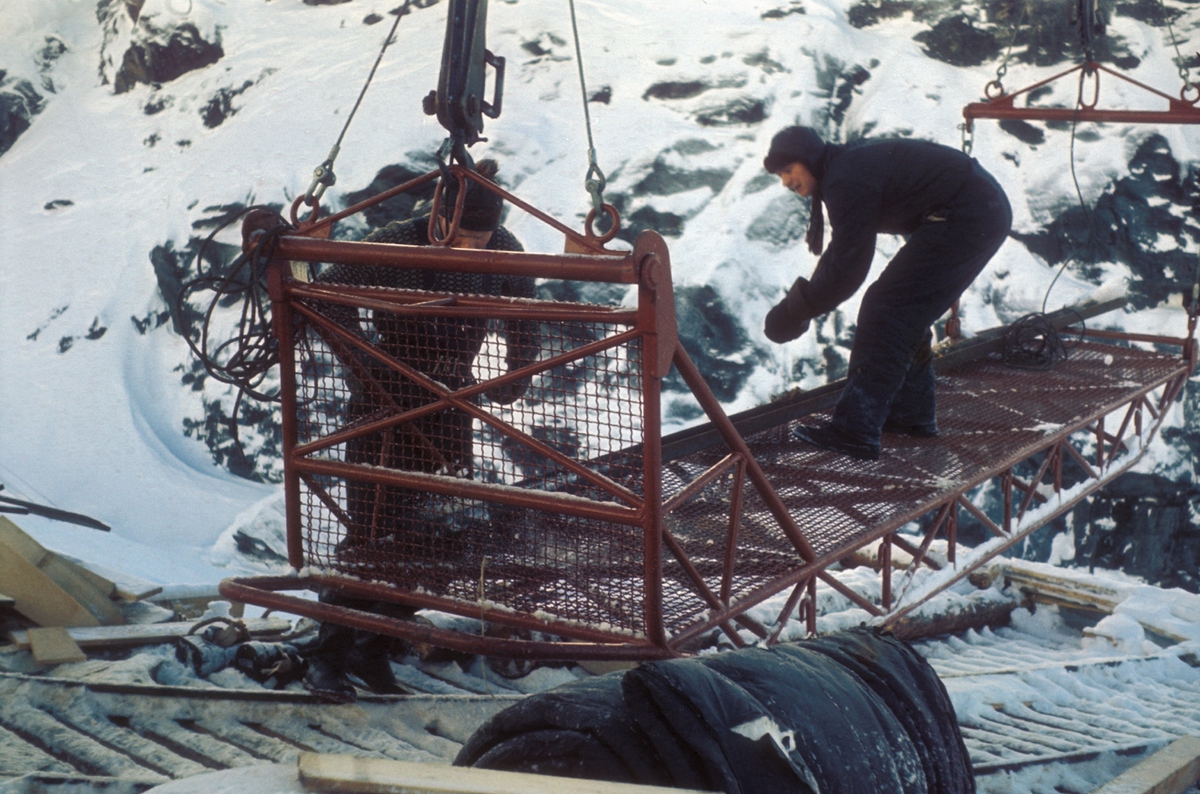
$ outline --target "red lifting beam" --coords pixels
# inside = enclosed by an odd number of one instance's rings
[[[1195,105],[1200,99],[1200,88],[1192,83],[1184,84],[1177,99],[1098,63],[1088,61],[1011,94],[1006,92],[998,80],[990,82],[985,89],[987,101],[968,104],[963,111],[967,130],[971,131],[975,119],[980,118],[1052,121],[1080,121],[1173,124],[1200,124],[1200,110]],[[1101,71],[1167,100],[1167,110],[1126,110],[1097,108]],[[1016,108],[1014,99],[1075,72],[1079,73],[1078,101],[1075,108],[1031,107]],[[1086,83],[1090,77],[1093,81],[1091,102],[1084,102]],[[1196,97],[1190,100],[1186,97],[1191,90],[1196,91]]]

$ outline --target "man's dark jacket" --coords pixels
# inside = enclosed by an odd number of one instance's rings
[[[862,285],[870,269],[878,233],[909,235],[924,221],[951,220],[956,212],[970,212],[970,208],[956,201],[972,174],[972,160],[966,155],[948,147],[924,141],[903,140],[872,140],[846,146],[830,145],[823,163],[823,175],[819,175],[821,197],[828,210],[832,237],[809,282],[800,288],[810,316],[826,314],[851,296]]]

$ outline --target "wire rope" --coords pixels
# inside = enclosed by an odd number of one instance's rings
[[[336,176],[333,170],[334,162],[338,156],[343,139],[361,104],[367,90],[387,49],[393,40],[401,18],[408,13],[412,0],[405,0],[404,4],[392,12],[396,18],[380,49],[356,100],[342,128],[325,161],[314,169],[313,180],[305,196],[305,204],[311,204],[314,199],[319,199],[326,188],[336,183]]]
[[[279,362],[279,345],[273,334],[266,277],[266,268],[282,234],[292,228],[275,209],[260,204],[245,208],[214,229],[202,243],[195,257],[197,275],[182,285],[174,307],[185,341],[208,375],[217,381],[236,387],[237,391],[229,418],[230,436],[241,450],[237,417],[245,397],[268,403],[281,402],[281,394],[261,389],[270,372]],[[205,254],[216,235],[246,215],[256,211],[265,213],[276,222],[259,235],[249,253],[239,253],[221,273],[204,270]],[[234,332],[227,339],[214,344],[209,331],[218,308],[226,308],[240,300],[241,304]],[[190,319],[196,312],[189,300],[193,294],[208,290],[212,295],[200,316],[200,339],[193,338]]]
[[[591,196],[594,210],[599,214],[603,203],[603,192],[606,185],[606,178],[597,162],[585,79],[577,20],[574,0],[569,0],[570,13],[582,99],[588,145],[588,169],[585,179],[585,188]]]

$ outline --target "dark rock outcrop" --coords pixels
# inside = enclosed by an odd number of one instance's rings
[[[44,108],[43,98],[27,79],[7,76],[5,70],[0,70],[0,155],[10,149],[20,135],[29,128],[32,118]]]
[[[675,292],[679,338],[684,348],[704,377],[706,382],[718,400],[727,402],[736,398],[746,380],[761,363],[756,355],[745,355],[750,348],[749,338],[740,321],[729,309],[714,288],[706,284],[697,286],[677,286]],[[665,390],[684,392],[688,390],[674,368],[665,383]]]
[[[1193,220],[1200,205],[1200,169],[1192,165],[1185,171],[1173,156],[1165,137],[1153,132],[1137,148],[1129,164],[1129,175],[1116,180],[1091,209],[1073,205],[1035,234],[1012,233],[1014,237],[1054,267],[1071,258],[1082,276],[1098,283],[1103,275],[1095,263],[1116,262],[1126,265],[1133,275],[1129,286],[1130,306],[1140,309],[1156,306],[1173,294],[1189,294],[1197,269],[1195,254],[1189,253],[1200,239],[1200,226]]]
[[[976,66],[999,55],[999,46],[992,32],[977,28],[962,14],[942,19],[929,30],[917,34],[914,38],[923,44],[925,54],[931,57],[959,67]]]
[[[122,63],[113,80],[114,93],[120,94],[130,90],[138,83],[159,84],[171,81],[188,72],[216,63],[225,54],[219,42],[207,42],[193,24],[185,23],[173,29],[161,30],[151,27],[143,21],[135,31],[135,37],[124,54]]]

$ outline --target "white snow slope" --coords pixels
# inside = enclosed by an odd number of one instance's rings
[[[191,355],[170,324],[138,329],[167,309],[147,255],[158,244],[183,248],[209,207],[237,202],[289,202],[304,191],[348,115],[392,21],[391,3],[365,0],[318,6],[292,0],[145,0],[137,25],[170,29],[186,21],[225,50],[221,60],[166,83],[115,93],[111,82],[136,25],[120,0],[0,0],[0,69],[39,88],[45,108],[0,160],[0,476],[7,494],[91,515],[112,526],[112,534],[22,516],[18,522],[51,547],[158,582],[214,582],[231,572],[230,529],[258,522],[278,526],[279,486],[240,479],[214,464],[205,444],[184,433],[184,420],[203,419],[202,398],[232,402],[232,390],[209,380],[199,392],[181,383]],[[871,71],[831,136],[903,134],[958,146],[962,105],[978,100],[997,63],[961,69],[926,56],[913,36],[924,27],[909,17],[858,30],[847,22],[848,0],[706,2],[702,0],[580,0],[576,5],[589,94],[608,88],[612,101],[589,103],[598,158],[613,191],[633,194],[625,214],[649,205],[687,220],[682,235],[669,240],[678,285],[711,285],[750,337],[744,352],[758,363],[727,410],[747,409],[794,385],[815,386],[825,379],[817,366],[794,370],[795,361],[821,358],[812,335],[780,348],[764,340],[760,318],[796,277],[816,264],[800,242],[751,241],[745,233],[752,223],[794,225],[799,202],[762,173],[761,160],[772,134],[789,123],[825,124],[832,76],[860,64]],[[489,10],[488,48],[509,58],[503,112],[471,154],[501,159],[503,180],[529,202],[576,226],[586,212],[587,140],[567,4],[553,0],[496,0]],[[405,16],[343,143],[326,206],[367,185],[380,168],[431,154],[445,131],[420,109],[420,100],[437,82],[446,4],[420,2]],[[1068,134],[1052,131],[1044,144],[1030,147],[985,121],[977,126],[974,154],[1007,188],[1019,231],[1034,232],[1075,200]],[[1038,309],[1055,272],[1016,241],[1009,241],[963,300],[964,325],[972,332]],[[1112,125],[1074,143],[1074,162],[1085,200],[1093,201],[1126,171],[1131,152],[1154,129]],[[1118,15],[1110,26],[1142,60],[1131,76],[1155,87],[1177,83],[1173,54],[1159,29]],[[727,181],[647,198],[631,191],[657,167],[720,171]],[[1122,319],[1132,329],[1182,335],[1186,318],[1175,302]],[[517,211],[508,224],[530,250],[561,251],[561,237]],[[1194,160],[1200,141],[1192,128],[1160,128],[1179,162]],[[240,90],[224,123],[208,128],[200,112],[220,89]],[[1072,303],[1097,288],[1066,273],[1056,284],[1049,307]],[[662,100],[646,92],[655,83],[693,81],[711,86],[694,96]],[[1013,63],[1006,81],[1014,87],[1046,77],[1045,70]],[[766,120],[733,122],[720,114],[759,103]],[[1149,464],[1165,470],[1189,465],[1164,445]],[[1104,101],[1115,106],[1143,102],[1108,82]],[[882,236],[874,267],[880,268],[901,241]],[[43,57],[50,36],[66,46],[58,59]],[[1066,85],[1050,99],[1073,105],[1074,85]],[[857,296],[840,309],[846,321],[857,311]],[[1101,264],[1103,274],[1120,279],[1121,267]]]

